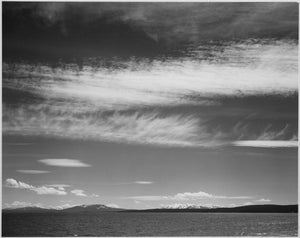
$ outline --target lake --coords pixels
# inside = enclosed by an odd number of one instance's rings
[[[86,214],[51,214],[47,213],[41,214],[31,214],[27,213],[15,214],[2,214],[2,235],[5,236],[297,236],[298,230],[298,214],[246,213],[152,213],[141,213],[111,212],[110,213]]]

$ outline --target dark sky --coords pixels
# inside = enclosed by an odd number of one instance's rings
[[[298,39],[298,3],[113,3],[65,3],[61,2],[53,3],[14,3],[4,2],[3,7],[3,32],[4,58],[14,58],[18,57],[46,59],[68,58],[87,56],[118,56],[122,57],[135,56],[153,57],[157,55],[174,53],[174,51],[185,51],[187,46],[198,46],[200,42],[215,41],[219,43],[223,40],[260,39],[272,38],[277,39]]]
[[[294,3],[95,3],[3,3],[3,79],[2,84],[3,100],[2,104],[3,120],[3,203],[5,207],[16,207],[33,205],[60,208],[80,204],[98,203],[128,208],[146,208],[185,204],[231,206],[247,204],[297,204],[298,99],[298,5]]]

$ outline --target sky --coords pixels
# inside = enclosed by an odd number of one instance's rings
[[[295,3],[116,3],[3,3],[3,12],[2,147],[2,205],[6,208],[33,206],[60,209],[82,204],[103,204],[113,207],[142,209],[184,205],[221,206],[236,206],[256,204],[296,204],[298,191],[298,8]]]

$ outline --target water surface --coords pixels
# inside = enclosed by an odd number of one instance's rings
[[[3,214],[2,236],[297,236],[297,214],[253,214],[248,213],[244,214],[230,213],[225,214],[215,213],[211,214],[205,213],[120,213],[82,214]]]

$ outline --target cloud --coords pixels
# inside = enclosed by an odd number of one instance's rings
[[[85,190],[76,189],[74,190],[72,190],[71,193],[76,195],[77,196],[87,197],[87,196],[84,191]]]
[[[236,141],[231,144],[235,146],[246,147],[256,147],[271,148],[275,148],[294,147],[298,147],[298,141],[289,141],[271,140],[243,140],[239,141]]]
[[[46,185],[49,187],[53,187],[58,189],[59,190],[63,191],[66,189],[64,188],[71,187],[71,185],[61,184],[53,184],[51,185]]]
[[[193,192],[178,193],[172,196],[140,196],[126,197],[126,199],[133,199],[139,201],[173,201],[171,200],[180,201],[194,201],[202,199],[250,199],[253,197],[249,196],[227,196],[215,195],[200,191],[201,192],[197,192],[191,193]]]
[[[27,174],[41,174],[50,173],[50,171],[38,170],[16,170],[17,172]]]
[[[31,207],[35,207],[49,209],[53,209],[60,210],[75,206],[68,203],[60,205],[55,206],[51,205],[44,205],[40,203],[23,202],[21,201],[15,201],[11,203],[5,203],[4,206],[6,208],[12,209],[16,208]]]
[[[267,203],[272,201],[270,199],[266,199],[262,198],[261,199],[254,201],[257,202],[267,202]]]
[[[18,181],[12,178],[8,178],[5,182],[5,187],[19,189],[24,189],[36,192],[39,195],[65,195],[68,193],[52,187],[44,186],[36,187],[25,183],[20,181]]]
[[[167,146],[209,146],[216,143],[206,128],[196,116],[170,115],[162,115],[157,112],[137,113],[120,113],[116,112],[110,115],[102,112],[89,114],[83,113],[75,113],[67,108],[63,115],[59,110],[57,112],[50,107],[41,107],[39,111],[35,105],[34,107],[21,109],[17,113],[13,112],[11,116],[20,123],[18,127],[5,125],[5,127],[11,134],[20,133],[26,135],[42,135],[46,132],[48,136],[68,138],[72,139],[76,138],[93,140],[143,144],[149,144]],[[74,166],[83,167],[83,163],[76,162],[72,162],[68,159],[45,159],[39,161],[49,165],[55,165],[68,166],[68,164],[74,164]],[[50,112],[51,115],[46,115]]]
[[[222,48],[222,59],[219,54],[220,49],[211,50],[211,58],[203,59],[203,51],[195,51],[196,59],[190,58],[163,60],[158,59],[151,62],[144,60],[138,61],[134,60],[123,62],[124,67],[111,69],[103,67],[94,68],[87,66],[78,71],[77,67],[57,68],[51,68],[47,66],[38,66],[22,64],[10,68],[8,64],[3,66],[4,75],[9,74],[15,76],[8,79],[4,78],[3,86],[22,90],[27,92],[31,92],[51,100],[54,106],[59,106],[58,99],[65,99],[81,109],[99,108],[104,109],[126,109],[134,107],[177,105],[191,104],[196,105],[215,105],[214,95],[236,95],[237,93],[245,95],[265,94],[277,92],[282,93],[298,90],[297,78],[297,66],[298,60],[297,53],[298,45],[291,41],[251,43],[247,42],[227,46]],[[205,95],[206,97],[196,101],[188,96]],[[25,74],[31,80],[23,80]],[[201,58],[199,62],[196,57]]]
[[[27,184],[22,182],[18,182],[17,180],[10,178],[6,179],[6,181],[5,186],[9,188],[15,188],[26,189],[30,189],[35,188],[31,185],[29,185]]]
[[[91,165],[85,163],[80,161],[81,160],[69,159],[40,159],[42,160],[37,160],[42,163],[50,166],[65,167],[90,167]]]
[[[120,207],[116,204],[112,203],[110,204],[105,205],[112,208],[118,208]]]
[[[68,203],[64,204],[55,206],[49,206],[48,208],[59,210],[60,210],[68,208],[75,206],[76,205],[72,205]]]
[[[67,192],[57,189],[51,187],[41,186],[42,187],[37,187],[33,189],[31,189],[37,193],[37,194],[42,195],[46,194],[61,195],[66,195],[67,193]]]
[[[238,146],[271,147],[293,147],[297,146],[297,137],[295,134],[295,128],[286,124],[282,129],[272,128],[272,123],[263,128],[257,126],[254,121],[245,123],[241,121],[231,125],[225,125],[220,122],[217,126],[210,122],[206,115],[197,114],[194,112],[187,115],[179,113],[165,114],[160,111],[121,112],[107,113],[101,111],[97,112],[77,112],[71,111],[67,108],[58,109],[49,105],[42,104],[40,105],[24,106],[17,111],[4,107],[4,110],[10,119],[3,127],[4,132],[10,134],[35,135],[44,135],[63,138],[114,142],[136,144],[145,144],[169,147],[212,147],[228,145]],[[86,167],[91,166],[82,162],[73,162],[69,159],[43,159],[44,163],[53,164],[68,167]]]
[[[267,38],[282,37],[290,37],[296,34],[298,18],[296,3],[271,2],[265,3],[223,3],[173,2],[139,3],[125,4],[103,3],[84,3],[45,2],[27,4],[18,3],[13,5],[15,11],[23,7],[34,9],[36,14],[44,17],[50,24],[48,25],[63,23],[67,20],[71,20],[76,23],[80,19],[85,19],[81,24],[88,24],[93,21],[104,16],[109,16],[111,21],[123,21],[123,24],[133,23],[135,26],[153,36],[154,39],[160,39],[168,43],[177,45],[181,42],[197,43],[201,40],[243,38],[254,38],[263,37]],[[69,32],[67,23],[63,30]],[[87,25],[82,25],[89,29]]]
[[[298,90],[298,77],[297,73],[298,57],[297,53],[298,45],[291,41],[269,41],[265,42],[242,42],[211,50],[211,58],[207,59],[203,56],[203,51],[199,50],[193,51],[194,57],[161,60],[157,59],[150,62],[146,60],[129,60],[121,63],[125,67],[93,67],[85,66],[79,69],[74,66],[51,68],[47,66],[38,66],[26,64],[3,65],[3,88],[13,90],[17,90],[41,99],[28,104],[20,103],[12,107],[4,99],[3,108],[3,135],[27,135],[114,142],[121,143],[144,144],[179,147],[205,147],[223,145],[229,142],[242,140],[275,140],[285,140],[283,135],[289,131],[288,127],[273,133],[270,129],[264,131],[253,139],[243,135],[239,127],[236,134],[229,128],[221,128],[211,126],[205,113],[201,114],[194,110],[190,113],[174,110],[170,113],[165,113],[164,107],[200,106],[206,108],[223,104],[221,98],[227,97],[265,95],[285,95]]]
[[[30,207],[37,207],[44,208],[44,206],[40,203],[38,203],[34,204],[30,202],[19,201],[15,201],[11,203],[12,204],[6,203],[4,205],[4,207],[7,208],[15,208]]]
[[[270,129],[272,126],[272,124],[269,124],[265,129],[261,135],[256,139],[259,140],[280,140],[284,139],[289,129],[289,124],[286,124],[284,128],[282,130],[278,131],[271,131]]]
[[[136,184],[147,185],[152,184],[155,182],[151,181],[137,181],[133,182]]]
[[[242,205],[246,206],[253,205],[253,203],[251,202],[247,202]]]

